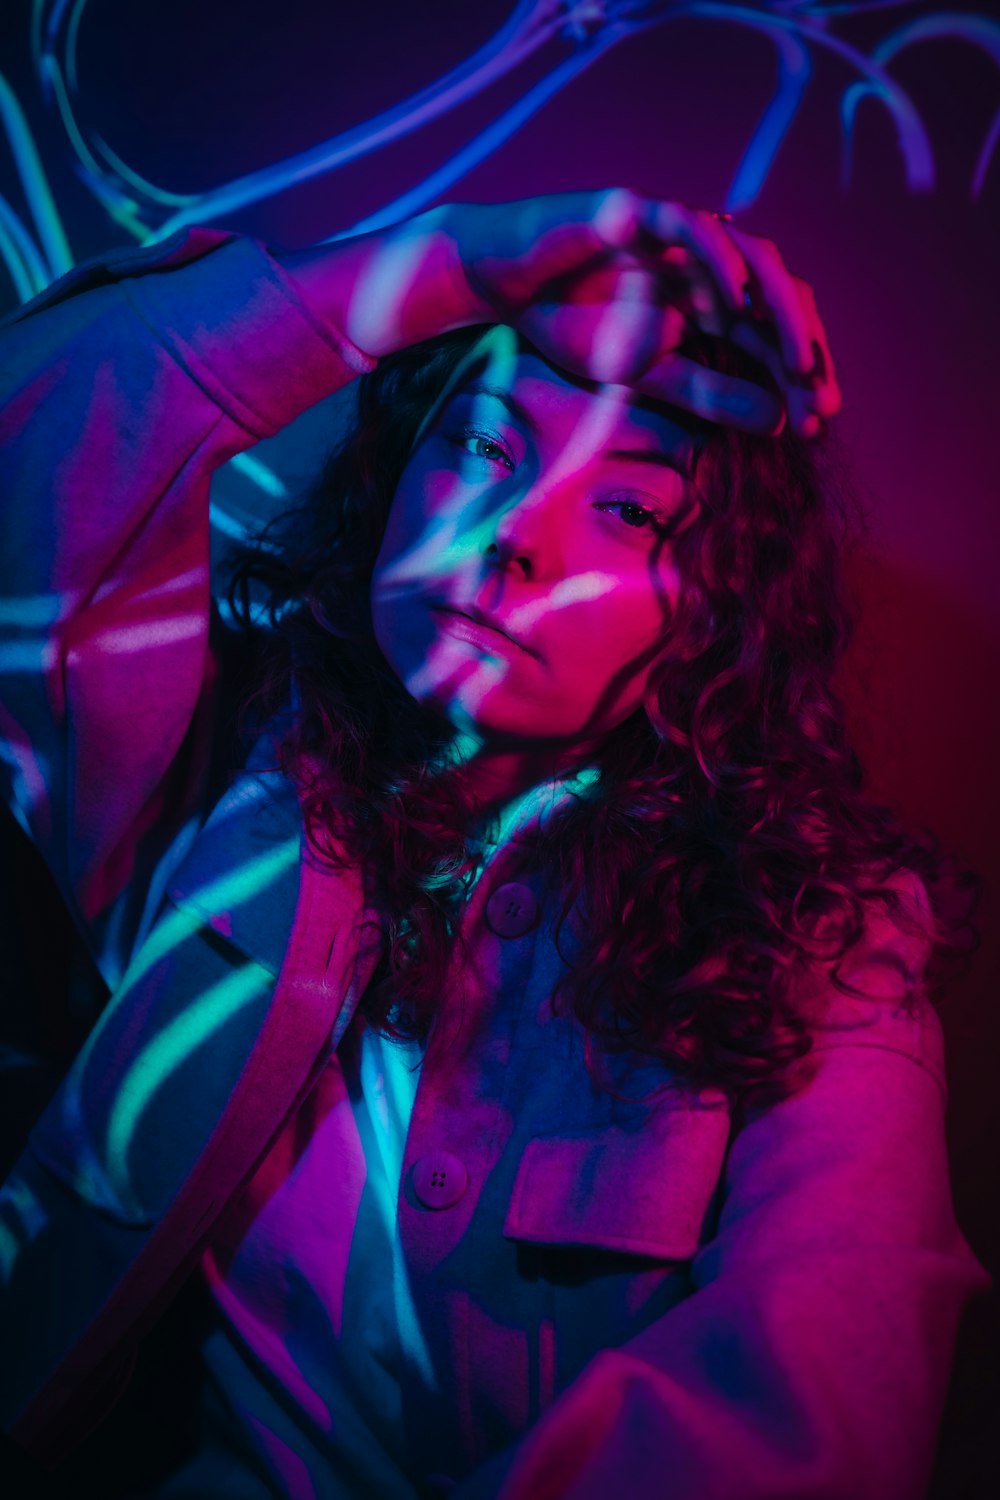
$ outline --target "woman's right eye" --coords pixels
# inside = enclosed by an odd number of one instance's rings
[[[512,471],[515,465],[512,455],[497,438],[486,433],[469,429],[456,435],[452,441],[466,453],[473,457],[485,460],[492,463],[500,463]]]

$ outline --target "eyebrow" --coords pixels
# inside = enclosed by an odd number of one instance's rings
[[[467,385],[456,390],[455,397],[485,395],[496,399],[514,418],[522,423],[535,437],[541,436],[541,429],[537,421],[527,408],[509,392],[501,387],[490,385],[481,380],[476,380]]]
[[[680,455],[673,455],[661,449],[613,449],[606,452],[603,456],[609,459],[630,461],[670,468],[684,477],[689,477],[689,469]]]

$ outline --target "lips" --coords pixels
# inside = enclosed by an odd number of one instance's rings
[[[431,609],[436,613],[447,614],[466,619],[478,626],[500,635],[528,654],[537,656],[537,653],[528,646],[495,618],[491,616],[474,604],[460,605],[442,604],[434,604]]]

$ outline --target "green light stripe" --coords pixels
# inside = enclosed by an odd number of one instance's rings
[[[275,846],[270,853],[242,866],[199,889],[196,898],[202,910],[176,909],[159,920],[126,969],[109,1004],[82,1047],[64,1086],[64,1117],[69,1125],[80,1116],[82,1082],[90,1057],[108,1025],[117,1014],[122,999],[160,960],[206,924],[208,912],[231,909],[263,889],[299,858],[299,839],[297,835]]]
[[[0,74],[0,117],[6,129],[11,149],[38,234],[47,255],[49,270],[54,278],[71,269],[74,261],[29,125],[17,99],[6,80]]]
[[[139,1119],[156,1092],[173,1072],[243,1007],[274,984],[274,977],[261,966],[252,964],[229,975],[206,991],[139,1053],[123,1080],[108,1124],[106,1158],[109,1179],[124,1204],[130,1197],[127,1160],[132,1138]]]

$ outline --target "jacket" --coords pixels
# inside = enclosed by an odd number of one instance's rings
[[[214,469],[374,363],[319,317],[262,245],[198,229],[70,273],[13,318],[4,334],[4,550],[10,569],[0,717],[7,800],[45,857],[113,996],[5,1187],[0,1225],[4,1345],[21,1351],[6,1373],[2,1421],[18,1440],[50,1461],[94,1421],[94,1394],[115,1389],[139,1340],[193,1267],[219,1216],[338,1046],[373,970],[376,946],[360,874],[323,867],[308,853],[292,788],[253,762],[226,788],[216,757],[225,638],[209,597],[208,486]],[[812,1078],[781,1104],[733,1108],[721,1092],[684,1089],[650,1068],[627,1071],[622,1098],[592,1087],[578,1031],[547,1004],[559,962],[542,893],[521,863],[515,829],[492,859],[464,914],[471,958],[451,975],[441,1034],[425,1060],[402,1165],[398,1222],[430,1368],[403,1374],[404,1411],[416,1476],[442,1476],[456,1498],[586,1500],[618,1491],[653,1497],[919,1497],[928,1480],[958,1320],[986,1280],[952,1216],[943,1128],[945,1091],[940,1025],[920,987],[928,940],[879,912],[843,972],[862,998],[842,994],[821,971],[803,983],[818,1019]],[[418,1186],[436,1160],[462,1188],[452,1202],[429,1203]],[[909,914],[927,917],[926,892],[904,871],[894,883]]]

